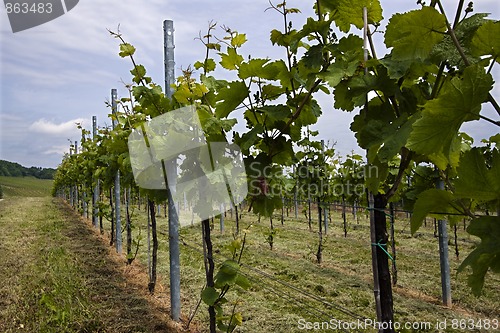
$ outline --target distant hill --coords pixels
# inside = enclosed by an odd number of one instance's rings
[[[50,196],[52,190],[53,184],[53,180],[49,179],[38,179],[31,176],[23,177],[12,177],[0,176],[0,200],[3,197],[33,197]]]
[[[0,176],[15,177],[34,177],[40,179],[53,179],[56,170],[51,168],[32,167],[28,168],[16,163],[3,160],[0,160]]]

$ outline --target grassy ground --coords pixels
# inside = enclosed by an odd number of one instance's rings
[[[227,307],[229,315],[233,306],[243,313],[244,322],[239,332],[300,332],[299,320],[314,321],[329,321],[332,317],[352,323],[358,317],[375,320],[371,268],[371,258],[368,221],[364,214],[356,220],[348,213],[348,236],[344,237],[340,213],[335,211],[328,235],[324,237],[323,263],[319,265],[315,262],[318,239],[316,224],[310,232],[305,218],[286,217],[282,226],[280,215],[273,218],[276,231],[273,251],[267,241],[270,221],[264,219],[259,223],[254,216],[244,213],[240,226],[247,231],[246,246],[242,260],[244,266],[243,271],[253,284],[250,290],[233,289],[228,295],[230,302]],[[479,298],[473,296],[466,282],[468,272],[456,276],[456,268],[478,242],[463,231],[463,226],[458,227],[459,260],[455,256],[453,234],[450,230],[450,258],[453,305],[451,309],[441,306],[441,293],[438,243],[433,234],[434,228],[431,219],[414,238],[409,235],[409,220],[404,216],[398,216],[396,224],[398,282],[394,290],[395,320],[401,323],[431,323],[431,328],[400,330],[404,332],[438,332],[435,326],[438,321],[447,321],[447,329],[441,332],[480,332],[493,330],[478,329],[454,330],[451,325],[453,320],[500,320],[500,275],[488,274],[483,296]],[[181,264],[183,307],[184,313],[189,314],[194,310],[204,284],[204,269],[200,225],[181,228]],[[220,233],[218,219],[214,222],[213,239],[216,258],[219,263],[230,255],[227,246],[233,238],[234,223],[228,212],[225,224],[225,234]],[[168,246],[167,221],[163,216],[158,220],[160,232],[159,274],[168,280]],[[145,212],[135,210],[135,234],[140,229],[145,238]],[[202,305],[195,318],[204,323],[208,321],[206,307]],[[139,259],[147,264],[146,246],[139,250]]]
[[[3,263],[0,267],[0,332],[152,332],[175,331],[175,326],[168,321],[168,237],[167,219],[159,217],[159,283],[155,297],[147,294],[146,212],[135,208],[133,215],[135,238],[140,233],[143,238],[139,251],[139,260],[126,267],[124,257],[117,256],[107,243],[108,239],[95,234],[88,222],[81,219],[61,201],[47,197],[16,197],[11,194],[0,203],[0,251]],[[375,317],[372,286],[370,247],[368,222],[363,214],[356,220],[348,213],[348,236],[344,236],[339,212],[332,212],[332,221],[324,242],[323,264],[319,265],[314,261],[318,241],[315,223],[311,232],[305,218],[285,217],[283,226],[279,215],[274,217],[275,234],[273,251],[268,245],[269,219],[258,221],[254,215],[243,213],[239,228],[246,233],[246,245],[242,258],[243,272],[253,284],[249,290],[233,289],[229,291],[226,309],[229,314],[234,305],[243,315],[243,323],[238,332],[303,332],[299,323],[339,319],[349,323]],[[482,298],[475,298],[466,284],[467,273],[456,275],[456,268],[478,241],[465,233],[461,224],[458,229],[459,260],[455,258],[453,235],[450,231],[450,264],[452,271],[453,308],[449,309],[440,305],[439,253],[432,220],[414,237],[409,236],[409,220],[402,214],[396,220],[398,283],[394,290],[394,304],[396,320],[401,323],[430,324],[430,328],[400,330],[404,332],[484,332],[496,330],[476,329],[452,329],[452,320],[491,320],[500,320],[500,275],[488,274]],[[183,324],[196,307],[204,282],[204,271],[200,224],[181,228],[181,281]],[[225,233],[220,233],[218,219],[214,221],[213,236],[215,259],[219,263],[230,255],[227,245],[233,240],[234,222],[228,211],[225,223]],[[201,305],[194,318],[206,330],[208,319],[206,306]],[[19,193],[31,193],[29,188],[18,184]],[[435,324],[445,320],[447,329],[437,329]],[[350,329],[351,332],[371,332],[375,330]],[[329,332],[337,330],[315,329],[314,332]],[[110,226],[107,222],[105,228],[108,235]],[[44,186],[36,185],[40,192]],[[189,219],[190,213],[182,213]]]
[[[0,268],[0,332],[80,332],[181,332],[179,328],[168,320],[168,304],[157,297],[148,295],[146,286],[147,280],[143,266],[138,265],[126,266],[124,258],[117,256],[101,238],[62,201],[47,197],[9,197],[0,202],[0,250],[2,261]]]
[[[24,197],[36,197],[49,196],[51,192],[53,180],[43,180],[32,177],[10,177],[0,176],[0,184],[3,190],[4,198],[17,196]]]

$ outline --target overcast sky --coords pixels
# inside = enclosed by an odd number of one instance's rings
[[[274,12],[265,10],[269,5],[267,0],[221,0],[207,1],[151,0],[138,2],[134,0],[82,0],[76,7],[66,14],[41,26],[13,34],[4,7],[0,11],[0,90],[1,94],[0,111],[0,159],[16,162],[26,166],[56,167],[60,162],[63,153],[68,151],[69,141],[79,140],[80,134],[74,123],[81,122],[89,129],[92,115],[97,115],[99,126],[109,125],[108,112],[104,102],[109,99],[111,87],[118,89],[119,97],[127,94],[122,82],[130,82],[131,62],[118,56],[118,41],[110,37],[106,29],[117,30],[118,24],[125,39],[137,48],[136,59],[146,67],[155,82],[163,83],[163,39],[162,22],[166,19],[174,20],[176,73],[204,57],[204,46],[195,39],[200,31],[205,31],[210,20],[226,25],[237,31],[246,33],[249,41],[241,51],[254,57],[278,58],[285,56],[282,48],[272,47],[269,41],[269,33],[272,28],[282,29],[282,18]],[[352,115],[333,109],[332,96],[321,96],[320,101],[323,108],[323,114],[315,128],[320,131],[320,138],[336,143],[337,152],[345,154],[358,147],[349,127]],[[417,9],[416,0],[381,0],[386,23],[392,13]],[[491,18],[498,19],[500,15],[500,2],[496,0],[476,0],[474,4],[475,11],[492,13]],[[299,7],[304,14],[294,16],[292,20],[297,29],[305,22],[305,18],[312,13],[311,5],[314,1],[288,1],[289,6]],[[478,138],[487,137],[499,131],[494,126],[482,121],[467,127]],[[445,2],[450,17],[454,12],[453,4],[458,1],[449,0]],[[378,55],[386,54],[386,50],[379,43]],[[493,95],[500,101],[499,85]],[[500,78],[498,67],[494,74],[496,79]],[[485,110],[486,114],[494,116],[492,110]],[[245,128],[243,123],[238,128]]]

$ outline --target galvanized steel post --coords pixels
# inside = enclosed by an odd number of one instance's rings
[[[448,254],[448,238],[447,221],[439,219],[438,222],[439,247],[440,259],[441,281],[442,289],[442,297],[443,305],[450,307],[452,304],[451,292],[450,271],[449,261]],[[438,189],[444,190],[444,182],[440,179],[437,184]]]
[[[100,181],[97,177],[97,179],[95,179],[95,185],[93,193],[92,202],[93,213],[92,214],[92,219],[94,227],[97,228],[99,227],[98,220],[98,215],[99,211],[98,207],[98,203],[100,195]],[[96,140],[97,136],[97,117],[93,115],[92,120],[92,126],[93,140]]]
[[[120,202],[120,172],[118,169],[115,178],[114,186],[115,198],[115,216],[116,220],[115,225],[115,237],[116,251],[121,254],[122,250],[122,242],[121,225]],[[111,89],[111,98],[112,112],[115,117],[112,122],[113,126],[113,130],[117,125],[118,127],[118,122],[116,118],[117,112],[117,89]]]
[[[175,202],[174,203],[175,190],[177,174],[177,163],[176,158],[168,161],[162,161],[167,178],[169,182],[167,187],[168,205],[169,241],[170,277],[171,316],[172,320],[179,321],[181,312],[180,295],[180,261],[179,238],[179,220]],[[171,98],[173,93],[172,85],[175,79],[174,42],[174,29],[172,20],[166,20],[163,22],[164,38],[164,54],[165,76],[165,88],[166,96]]]

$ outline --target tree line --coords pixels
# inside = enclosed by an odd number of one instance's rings
[[[52,168],[46,168],[31,166],[33,167],[25,167],[17,163],[3,160],[0,160],[0,176],[15,177],[34,177],[40,179],[53,179],[56,170]]]

